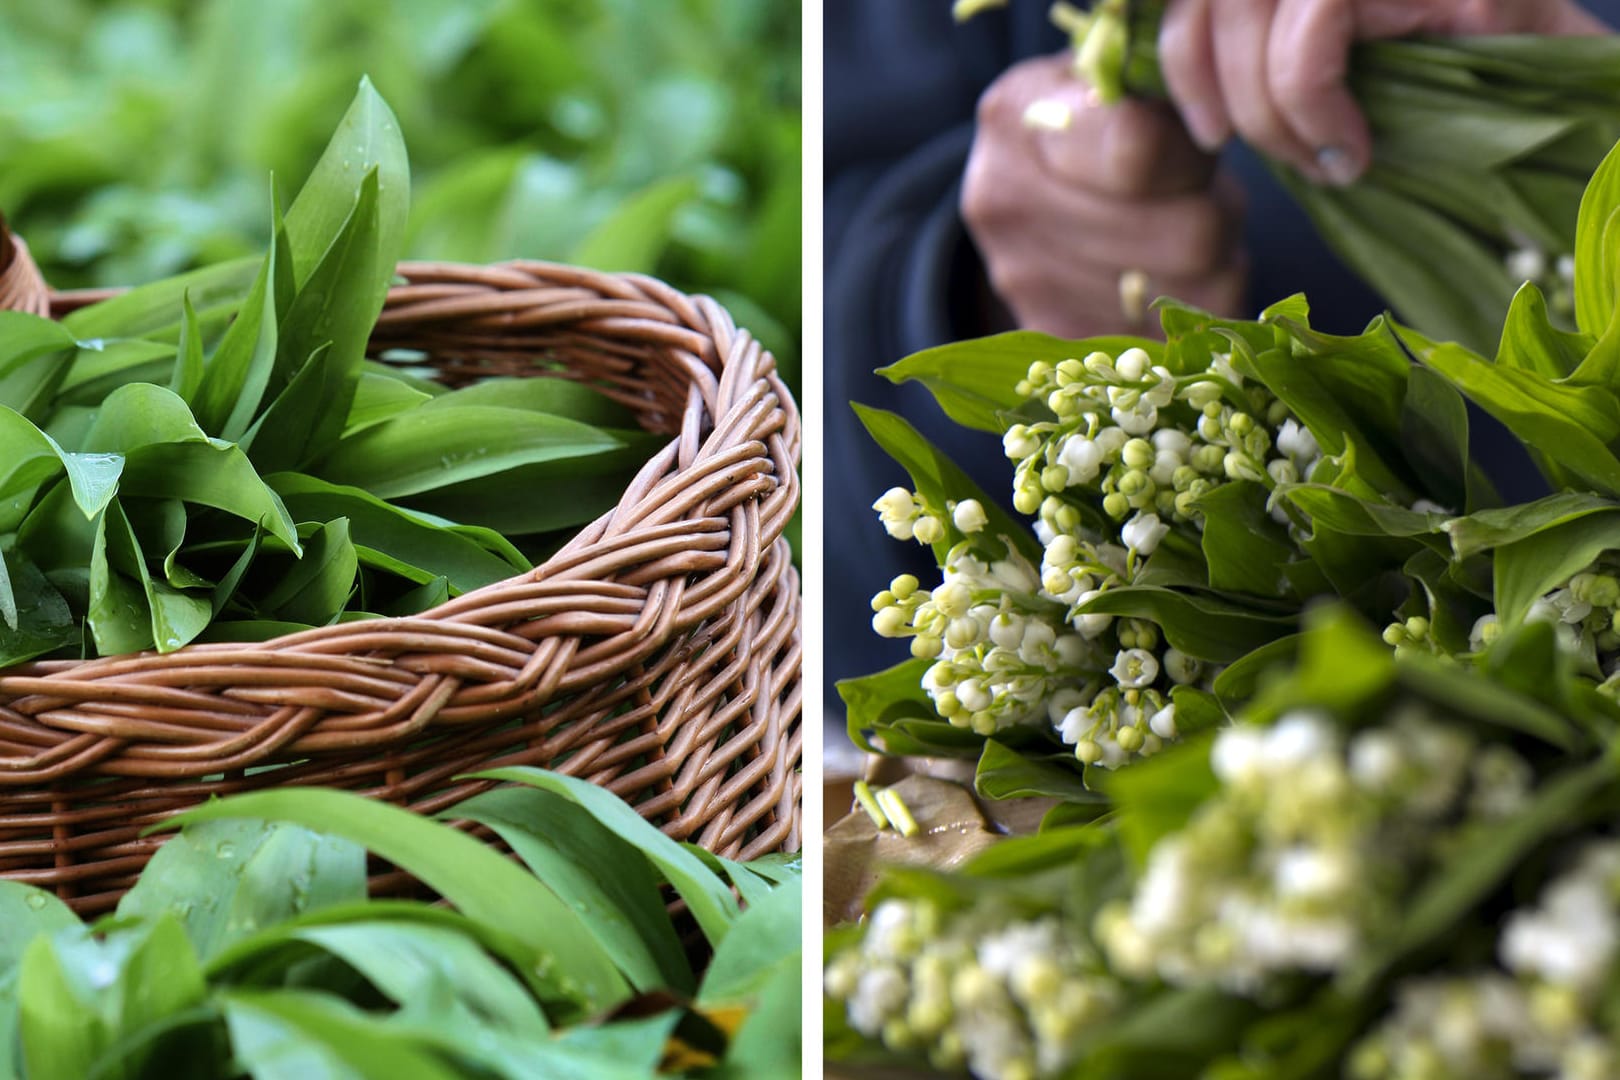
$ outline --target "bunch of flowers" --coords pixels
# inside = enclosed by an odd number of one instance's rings
[[[829,984],[855,1033],[986,1076],[1232,1075],[1408,1080],[1614,1076],[1620,1066],[1620,846],[1607,834],[1620,791],[1620,258],[1605,240],[1620,219],[1620,149],[1605,160],[1581,204],[1570,283],[1576,330],[1561,329],[1536,285],[1515,296],[1493,360],[1380,317],[1353,338],[1317,333],[1299,297],[1245,321],[1222,320],[1161,300],[1165,341],[1111,337],[1074,343],[1023,333],[927,351],[884,371],[892,380],[922,380],[951,418],[1000,438],[1012,471],[1010,514],[898,417],[863,410],[869,430],[912,476],[875,505],[889,534],[930,546],[941,568],[938,585],[905,574],[874,597],[874,629],[912,642],[911,661],[843,686],[852,734],[869,749],[980,756],[979,793],[1041,793],[1074,802],[1037,837],[1005,841],[987,873],[940,906],[952,877],[895,878],[882,893],[960,960],[1009,929],[1041,942],[1099,1009],[1055,1037],[1010,975],[978,1013],[954,999],[913,1023],[912,1002],[929,980],[860,933],[829,957]],[[1471,455],[1465,400],[1478,404],[1524,443],[1552,493],[1524,504],[1503,505]],[[1072,874],[1053,871],[1054,851],[1073,853]]]
[[[921,898],[884,900],[872,910],[859,944],[834,954],[823,975],[827,996],[844,1004],[850,1026],[894,1051],[924,1054],[933,1066],[950,1072],[966,1067],[987,1080],[1027,1080],[1056,1075],[1073,1063],[1084,1035],[1115,1016],[1123,1000],[1120,984],[1105,972],[1099,955],[1074,928],[1053,914],[1023,919],[994,903],[947,912],[936,901]]]
[[[1573,733],[1620,722],[1620,708],[1597,696],[1563,715],[1497,678],[1419,658],[1396,659],[1349,613],[1329,613],[1305,634],[1301,665],[1273,689],[1271,708],[1120,773],[1110,818],[1007,841],[986,878],[971,864],[960,878],[895,878],[856,936],[831,939],[825,986],[850,1028],[894,1052],[988,1079],[1220,1074],[1241,1058],[1258,1075],[1311,1060],[1317,1067],[1287,1074],[1369,1080],[1612,1076],[1620,1048],[1612,1020],[1620,971],[1620,844],[1588,825],[1587,807],[1612,806],[1620,787],[1612,757]],[[1517,651],[1551,644],[1552,628],[1530,622],[1488,647],[1496,671]],[[1523,895],[1527,881],[1541,880],[1533,901],[1498,917],[1502,897]],[[1450,970],[1449,956],[1496,956],[1496,968]],[[1075,872],[1054,876],[1049,852],[1062,846],[1075,853]],[[1179,1030],[1195,1006],[1207,1017],[1195,1035]],[[1294,1032],[1280,1040],[1272,1016],[1290,1016]],[[1379,975],[1397,964],[1405,974],[1389,985]]]

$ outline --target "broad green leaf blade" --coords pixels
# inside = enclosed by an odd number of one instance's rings
[[[516,409],[480,405],[435,409],[418,408],[346,437],[310,472],[329,482],[360,487],[385,500],[430,491],[524,465],[564,459],[579,459],[621,447],[620,440],[591,426],[557,417]]]
[[[1079,762],[1071,754],[1053,755],[1015,750],[994,739],[987,739],[974,775],[974,790],[983,798],[995,800],[1040,797],[1082,803],[1106,802],[1103,797],[1088,789],[1082,780]]]
[[[1079,613],[1107,614],[1147,619],[1161,627],[1170,645],[1197,659],[1218,663],[1233,662],[1255,649],[1294,631],[1296,622],[1289,617],[1254,612],[1215,597],[1190,595],[1150,586],[1125,586],[1103,591],[1078,609]]]
[[[312,1077],[372,1080],[456,1080],[461,1075],[420,1043],[396,1036],[384,1023],[325,993],[302,991],[255,992],[235,990],[217,996],[227,1024],[235,1061],[256,1080],[308,1080]]]
[[[201,327],[187,291],[182,297],[182,321],[175,365],[168,388],[189,404],[195,396],[202,382],[204,371],[204,357]]]
[[[1620,503],[1600,496],[1576,492],[1561,492],[1521,505],[1486,510],[1445,523],[1445,531],[1450,536],[1456,558],[1463,559],[1478,553],[1526,539],[1536,533],[1590,514],[1620,509]]]
[[[1620,267],[1620,254],[1608,246],[1610,226],[1620,211],[1620,145],[1616,145],[1602,161],[1586,188],[1581,204],[1576,228],[1575,263],[1575,292],[1577,324],[1582,332],[1596,338],[1604,335],[1613,321],[1616,304],[1617,271]]]
[[[410,170],[405,145],[397,119],[367,78],[362,78],[355,98],[285,217],[285,233],[297,284],[302,288],[340,231],[356,201],[363,178],[375,171],[377,187],[376,277],[368,293],[357,293],[353,300],[366,309],[379,310],[403,246],[410,195]]]
[[[14,881],[0,881],[0,972],[13,970],[34,938],[81,925],[81,921],[67,905],[50,892]]]
[[[775,888],[762,900],[748,906],[734,924],[726,939],[717,949],[704,977],[699,1003],[706,1006],[755,999],[783,966],[789,966],[797,973],[801,951],[802,889],[795,884]]]
[[[118,918],[153,919],[169,912],[179,917],[199,955],[206,962],[259,930],[302,914],[366,897],[365,851],[350,841],[292,825],[249,820],[220,820],[190,826],[159,848],[135,887],[118,903]]]
[[[1504,624],[1513,625],[1523,619],[1536,599],[1560,586],[1605,551],[1620,549],[1620,510],[1608,509],[1553,525],[1497,549],[1494,558],[1495,597],[1497,613]]]
[[[294,524],[278,497],[258,476],[244,453],[234,445],[209,442],[150,444],[129,455],[120,487],[124,495],[179,500],[216,508],[259,526],[297,552],[301,549]]]
[[[111,453],[75,453],[66,451],[20,413],[0,406],[0,503],[19,495],[26,495],[63,470],[68,475],[74,500],[87,518],[95,518],[117,490],[125,464],[123,456]]]
[[[251,424],[273,372],[278,340],[277,298],[274,293],[276,251],[272,246],[240,311],[206,365],[192,403],[198,421],[207,432],[232,440],[239,439]]]
[[[433,399],[432,395],[416,389],[405,382],[369,371],[362,371],[357,382],[355,395],[345,422],[343,434],[348,435],[374,425]]]
[[[576,778],[531,767],[514,767],[478,773],[476,777],[524,784],[559,794],[580,805],[660,869],[687,904],[710,943],[718,946],[737,917],[738,906],[727,885],[698,859],[636,813],[634,809],[606,789]]]
[[[256,466],[266,472],[295,469],[328,452],[341,437],[354,395],[371,330],[382,307],[380,295],[375,305],[363,305],[359,299],[373,292],[378,274],[378,201],[376,173],[369,172],[362,183],[358,200],[343,228],[292,303],[282,324],[277,369],[295,372],[255,426],[249,452]]]
[[[208,624],[212,614],[210,602],[206,596],[186,593],[152,577],[142,547],[119,502],[114,501],[105,513],[109,559],[113,572],[132,577],[140,583],[151,618],[149,630],[152,641],[160,653],[171,652],[194,640]]]
[[[50,937],[36,937],[23,953],[17,970],[18,1032],[26,1074],[32,1080],[80,1080],[89,1075],[96,1058],[112,1039],[106,1020],[88,1007],[87,997],[57,954],[54,942],[68,940],[69,935],[84,934],[80,929],[68,929]],[[117,967],[112,965],[109,982],[117,977]]]
[[[1030,331],[1018,331],[927,349],[877,372],[896,384],[913,380],[922,382],[933,394],[947,415],[961,425],[1000,435],[1007,429],[1000,415],[1024,404],[1026,399],[1016,393],[1015,386],[1026,377],[1030,366],[1037,361],[1055,364],[1069,358],[1081,359],[1098,350],[1113,357],[1132,347],[1145,348],[1157,363],[1162,362],[1163,344],[1147,339],[1117,336],[1069,341]]]
[[[983,738],[970,732],[952,727],[939,716],[922,685],[922,678],[934,662],[923,659],[911,659],[872,675],[839,681],[837,689],[846,709],[846,730],[856,746],[868,753],[905,754],[910,747],[921,751],[918,732],[932,733],[939,741],[929,743],[928,752],[932,755],[979,757]]]
[[[397,921],[381,921],[305,926],[290,935],[344,959],[400,1008],[428,996],[447,995],[475,1015],[519,1035],[544,1039],[549,1029],[543,1013],[521,984],[467,935],[446,927]]]
[[[0,552],[0,670],[77,644],[80,638],[79,626],[66,601],[35,564],[19,551]]]
[[[339,517],[314,528],[304,540],[303,552],[296,563],[265,593],[256,600],[256,606],[266,617],[318,626],[328,624],[343,611],[355,589],[359,559],[350,535],[348,518]]]
[[[447,577],[455,595],[504,580],[530,568],[526,560],[505,558],[459,532],[433,526],[359,488],[334,484],[304,474],[282,473],[267,477],[267,483],[282,499],[290,515],[300,521],[331,521],[342,516],[350,521],[350,535],[357,546],[366,547],[421,570],[427,578],[440,575]]]
[[[531,787],[506,787],[487,792],[455,805],[448,815],[480,822],[494,829],[540,880],[587,917],[585,922],[637,990],[668,988],[689,994],[696,988],[692,973],[659,892],[659,880],[644,856],[586,809],[561,795]]]
[[[637,427],[636,415],[630,409],[595,389],[575,381],[558,377],[537,376],[521,378],[511,377],[492,378],[430,398],[422,407],[431,409],[472,405],[490,405],[552,414],[601,428],[632,429]]]
[[[104,656],[139,652],[153,646],[152,613],[140,583],[119,570],[114,564],[115,555],[114,542],[109,540],[109,513],[103,513],[96,518],[94,546],[91,555],[89,579],[89,606],[85,619],[99,653]],[[122,515],[112,527],[122,531]]]
[[[542,974],[561,997],[575,999],[586,1008],[605,1008],[629,995],[629,987],[584,925],[581,917],[520,867],[469,836],[396,807],[340,791],[310,788],[286,788],[240,795],[201,806],[171,820],[168,825],[246,817],[291,822],[339,836],[362,845],[417,877],[474,919],[490,921],[548,953],[553,965]]]
[[[228,313],[240,305],[250,290],[262,263],[258,257],[244,257],[138,287],[96,304],[85,307],[66,316],[61,325],[80,340],[160,336],[166,331],[179,328],[184,319],[184,301],[188,298],[203,321],[211,314]]]

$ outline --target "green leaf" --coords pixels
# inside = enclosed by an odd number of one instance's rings
[[[47,319],[15,311],[0,311],[0,405],[14,410],[36,420],[42,419],[51,398],[71,369],[76,340],[60,325]]]
[[[67,905],[50,892],[15,881],[0,881],[0,972],[13,970],[34,938],[53,934],[57,931],[80,926],[82,922]]]
[[[365,852],[352,842],[292,825],[249,820],[219,820],[190,826],[159,848],[134,887],[121,900],[116,912],[120,919],[153,919],[167,913],[178,916],[199,956],[210,961],[236,943],[291,917],[366,897]]]
[[[149,637],[160,653],[171,652],[194,640],[208,624],[213,614],[208,597],[186,593],[152,577],[149,571],[145,554],[119,502],[114,501],[105,512],[108,558],[116,573],[134,577],[140,583],[150,615]],[[121,594],[116,587],[110,595],[114,601]]]
[[[80,1080],[89,1074],[97,1056],[111,1040],[105,1019],[89,1008],[80,981],[73,979],[54,947],[54,942],[84,931],[68,929],[52,937],[37,937],[24,952],[18,967],[18,1032],[27,1076],[41,1080]],[[116,966],[111,975],[116,978]]]
[[[700,195],[700,182],[692,176],[671,176],[656,181],[624,200],[608,218],[596,226],[568,255],[567,262],[603,271],[651,273],[656,272],[658,259],[667,246],[677,213]]]
[[[67,473],[74,500],[88,519],[95,517],[116,492],[126,462],[121,455],[106,453],[70,453],[19,413],[0,406],[0,502],[35,490],[62,471]]]
[[[332,521],[340,517],[349,519],[353,544],[378,552],[421,572],[411,579],[425,582],[442,575],[447,578],[455,595],[504,580],[531,568],[525,560],[505,557],[463,533],[430,525],[417,516],[393,506],[359,488],[332,484],[303,474],[283,473],[268,477],[266,482],[281,497],[289,514],[300,521]]]
[[[1106,614],[1147,619],[1161,627],[1170,645],[1191,657],[1217,663],[1229,663],[1266,644],[1293,631],[1295,623],[1292,617],[1262,614],[1212,596],[1190,595],[1152,586],[1125,586],[1103,591],[1076,609],[1079,614]]]
[[[1088,789],[1082,781],[1079,765],[1072,755],[1031,755],[1017,751],[993,739],[987,739],[975,772],[974,789],[981,797],[994,800],[1036,797],[1049,797],[1071,802],[1098,803],[1107,801],[1101,795]]]
[[[1448,522],[1445,527],[1457,558],[1464,559],[1481,552],[1523,540],[1546,529],[1573,521],[1586,515],[1620,509],[1620,503],[1600,496],[1576,492],[1559,492],[1525,504],[1486,510]]]
[[[925,659],[912,659],[880,672],[857,678],[842,680],[837,683],[837,691],[845,706],[849,738],[866,753],[884,753],[883,748],[873,745],[868,739],[868,732],[885,730],[902,719],[917,719],[943,723],[922,685],[922,679],[933,663]]]
[[[123,495],[165,499],[177,499],[218,509],[261,527],[296,551],[301,550],[293,522],[276,494],[260,479],[245,455],[237,446],[212,442],[185,442],[150,444],[129,455],[119,487]]]
[[[705,1006],[755,999],[768,985],[779,970],[786,965],[798,973],[803,921],[802,889],[797,884],[775,888],[762,900],[748,906],[736,920],[725,940],[716,950],[705,974],[699,1003]]]
[[[1294,587],[1282,567],[1298,559],[1299,553],[1284,528],[1272,519],[1266,509],[1266,489],[1253,482],[1241,481],[1220,485],[1197,501],[1205,520],[1200,544],[1208,569],[1208,584],[1211,588],[1273,598],[1292,595]]]
[[[1617,273],[1620,269],[1620,257],[1609,245],[1609,230],[1620,209],[1620,146],[1616,146],[1602,161],[1587,186],[1581,202],[1576,229],[1574,285],[1577,323],[1581,331],[1593,337],[1603,337],[1615,318]]]
[[[986,496],[966,474],[900,415],[891,412],[853,404],[853,408],[872,437],[885,452],[906,470],[919,494],[942,512],[951,501],[977,500],[986,512],[988,523],[975,539],[977,543],[999,540],[1038,566],[1044,550],[1028,528],[1003,511],[997,501]],[[937,560],[942,566],[950,549],[966,538],[946,515],[944,537],[932,546]]]
[[[99,653],[103,656],[139,652],[153,645],[153,615],[140,585],[113,566],[115,541],[109,541],[109,513],[104,513],[96,518],[94,544],[91,557],[89,580],[89,605],[86,620]],[[120,513],[113,525],[117,535],[127,528]]]
[[[387,499],[429,491],[527,464],[565,459],[580,459],[622,446],[613,436],[576,421],[522,410],[483,405],[436,409],[418,408],[346,437],[311,472],[330,482],[355,486]]]
[[[659,868],[685,902],[711,945],[719,946],[738,915],[737,903],[725,883],[690,853],[640,816],[634,809],[606,789],[580,779],[530,767],[513,767],[477,773],[474,777],[519,783],[556,793],[580,805]]]
[[[359,843],[421,880],[472,918],[492,922],[547,953],[553,963],[541,975],[559,998],[576,1000],[587,1009],[605,1008],[629,995],[628,986],[586,928],[581,917],[530,875],[474,838],[396,807],[337,790],[290,787],[233,796],[199,807],[170,820],[167,825],[247,817],[296,823]]]
[[[403,1076],[425,1080],[456,1080],[459,1074],[427,1049],[394,1033],[381,1022],[328,994],[306,991],[253,992],[237,990],[218,995],[236,1063],[257,1080],[306,1080],[311,1077],[356,1077],[368,1080],[400,1080]]]
[[[432,398],[423,407],[432,409],[473,405],[489,405],[552,414],[597,427],[631,429],[637,428],[637,417],[633,411],[596,389],[575,381],[558,377],[537,376],[490,378]]]
[[[330,451],[343,434],[370,334],[381,308],[381,297],[370,307],[357,300],[374,291],[378,272],[378,200],[376,172],[367,172],[355,207],[331,246],[290,305],[279,334],[277,369],[295,372],[255,425],[247,450],[260,471],[271,472],[298,468]]]
[[[318,626],[328,624],[344,609],[354,591],[359,562],[350,534],[348,519],[340,517],[315,527],[305,539],[302,556],[255,604],[261,612],[272,618]]]
[[[1551,381],[1530,371],[1493,365],[1462,347],[1448,344],[1428,344],[1413,349],[1418,357],[1509,428],[1519,439],[1600,492],[1620,493],[1620,462],[1608,447],[1620,434],[1620,403],[1612,393]]]
[[[614,508],[646,461],[670,440],[665,436],[614,429],[611,433],[623,446],[578,457],[512,467],[501,472],[406,497],[412,508],[450,520],[487,527],[509,536],[530,535],[574,527],[592,521]]]
[[[188,293],[182,295],[182,324],[175,365],[168,388],[189,404],[198,392],[204,375],[204,360],[202,331]]]
[[[1497,548],[1494,557],[1495,598],[1497,614],[1505,625],[1513,625],[1523,619],[1536,599],[1558,587],[1604,552],[1620,546],[1620,508],[1611,508],[1546,527],[1523,538]]]
[[[510,1031],[533,1038],[544,1038],[550,1028],[542,1012],[521,984],[485,952],[476,939],[448,927],[399,921],[356,921],[337,924],[303,926],[289,932],[288,938],[309,943],[343,959],[399,1007],[432,996],[445,995],[476,1016]]]
[[[1589,353],[1594,342],[1582,335],[1565,333],[1554,326],[1548,313],[1545,299],[1539,288],[1532,283],[1525,283],[1515,295],[1508,311],[1495,361],[1500,366],[1528,371],[1548,379],[1561,380],[1571,376]]]
[[[347,435],[367,428],[433,399],[433,395],[423,392],[400,380],[368,371],[362,371],[356,384],[355,396],[346,419],[343,434]]]
[[[961,425],[1000,435],[1007,429],[1001,414],[1024,405],[1026,398],[1016,393],[1016,385],[1027,377],[1029,366],[1040,360],[1054,365],[1068,358],[1082,359],[1097,350],[1113,356],[1133,347],[1146,349],[1157,364],[1163,361],[1163,345],[1149,339],[1119,336],[1070,341],[1028,331],[1018,331],[927,349],[876,372],[896,384],[914,380],[922,382],[933,394],[947,415]]]
[[[0,670],[77,644],[80,639],[79,626],[66,601],[35,564],[19,551],[0,551]]]
[[[398,120],[367,78],[362,78],[353,102],[285,217],[285,235],[299,289],[303,288],[349,217],[365,178],[375,171],[377,179],[376,275],[367,293],[357,293],[347,301],[373,311],[380,309],[403,245],[410,198],[410,167]]]
[[[695,987],[692,974],[659,893],[657,875],[639,852],[586,809],[557,793],[528,788],[498,788],[462,802],[446,813],[491,826],[546,886],[587,916],[586,924],[636,989],[645,991],[665,987],[689,994]]]
[[[256,413],[274,369],[278,335],[277,298],[274,293],[276,248],[272,245],[241,310],[206,365],[192,402],[196,417],[206,431],[234,441],[247,431]]]
[[[1174,744],[1149,759],[1125,769],[1114,770],[1098,778],[1103,792],[1117,807],[1121,841],[1138,866],[1145,865],[1149,852],[1161,838],[1182,828],[1201,804],[1218,790],[1219,784],[1209,764],[1210,738],[1203,735]]]
[[[62,320],[62,326],[78,339],[86,340],[158,336],[184,323],[184,305],[188,299],[204,322],[212,314],[228,313],[240,306],[251,289],[263,261],[256,257],[246,257],[218,264],[133,289],[71,313]]]

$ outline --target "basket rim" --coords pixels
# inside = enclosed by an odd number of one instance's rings
[[[394,658],[432,656],[429,643],[453,640],[457,657],[509,652],[523,639],[533,655],[520,668],[526,675],[547,672],[523,698],[526,709],[631,669],[678,636],[727,608],[748,591],[763,566],[791,569],[791,560],[768,559],[798,502],[799,421],[796,407],[769,354],[711,298],[685,294],[647,275],[606,273],[532,259],[490,264],[404,262],[372,335],[389,343],[405,328],[473,328],[479,335],[522,341],[538,332],[521,310],[546,308],[538,334],[555,333],[557,326],[630,336],[667,362],[675,379],[685,378],[686,406],[667,443],[649,460],[612,509],[579,530],[563,549],[530,571],[465,593],[419,616],[345,622],[256,643],[191,644],[166,654],[146,652],[78,660],[38,661],[0,670],[0,791],[88,776],[198,777],[201,759],[213,773],[322,749],[309,706],[280,705],[223,745],[247,747],[226,762],[177,743],[171,730],[147,743],[116,712],[145,702],[181,710],[198,706],[197,692],[164,685],[180,673],[247,663],[329,670],[353,681],[383,648]],[[548,590],[565,598],[572,590],[643,608],[633,619],[616,612],[565,611],[528,619],[520,636],[496,618],[499,598],[518,615],[546,599]],[[436,690],[404,702],[416,727],[402,726],[390,743],[405,739],[457,704],[443,679]],[[27,758],[6,751],[24,737],[16,723],[32,721],[38,735],[71,733]],[[53,316],[108,297],[113,290],[48,292]],[[580,643],[594,632],[629,645],[619,650]],[[83,720],[102,703],[115,707],[98,727]],[[265,742],[264,724],[279,720],[279,741]],[[44,722],[49,716],[78,721],[67,728]],[[248,696],[248,714],[271,707]]]

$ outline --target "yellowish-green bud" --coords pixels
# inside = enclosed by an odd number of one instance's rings
[[[912,574],[902,574],[893,579],[890,584],[889,590],[896,599],[905,600],[914,594],[920,586],[920,581]]]
[[[935,659],[940,656],[943,651],[943,641],[939,636],[923,634],[912,638],[910,649],[913,657],[920,659]]]

